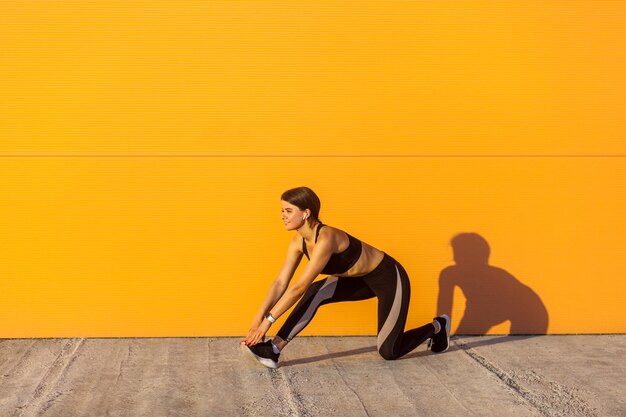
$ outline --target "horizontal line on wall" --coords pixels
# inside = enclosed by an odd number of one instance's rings
[[[105,153],[95,153],[91,154],[87,153],[76,154],[54,153],[38,153],[26,154],[0,153],[0,157],[5,158],[119,158],[143,158],[147,157],[154,158],[262,158],[625,158],[626,154],[591,154],[587,155],[567,154],[547,154],[543,155],[537,154],[448,154],[354,154],[349,155],[345,154],[185,154],[169,153],[165,154],[159,153],[127,154]]]

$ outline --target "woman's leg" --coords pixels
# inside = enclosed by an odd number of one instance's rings
[[[326,304],[345,301],[356,301],[363,300],[375,297],[375,293],[370,288],[362,279],[356,278],[345,278],[332,276],[325,279],[313,282],[289,316],[274,340],[274,344],[280,349],[290,341],[301,331],[305,328],[312,319],[320,306]]]
[[[407,273],[401,265],[391,258],[386,256],[384,264],[365,279],[366,284],[371,288],[378,298],[378,336],[377,340],[378,350],[383,358],[390,360],[396,359],[408,353],[425,341],[434,336],[435,327],[432,323],[404,332],[410,300],[410,284]]]

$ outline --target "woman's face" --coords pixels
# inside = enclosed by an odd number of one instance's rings
[[[281,201],[281,207],[282,219],[284,223],[286,230],[294,230],[298,229],[304,225],[305,221],[303,217],[309,213],[306,210],[304,211],[292,204],[286,201]]]

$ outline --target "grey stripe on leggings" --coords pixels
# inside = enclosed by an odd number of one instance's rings
[[[397,279],[396,290],[394,299],[392,307],[383,326],[380,331],[377,338],[377,346],[379,351],[384,342],[390,334],[395,326],[398,320],[400,314],[402,302],[402,284],[400,274],[398,270],[397,266],[395,266],[397,275]]]
[[[308,324],[316,310],[323,301],[332,297],[333,297],[337,285],[338,277],[327,277],[325,283],[316,294],[305,312],[289,334],[286,341],[290,341],[294,336]]]

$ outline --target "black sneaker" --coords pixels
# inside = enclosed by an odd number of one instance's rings
[[[436,353],[440,353],[444,352],[448,349],[449,345],[450,335],[450,323],[451,321],[448,315],[443,315],[433,319],[438,321],[442,329],[436,334],[435,334],[431,340],[431,351]]]
[[[272,346],[271,341],[267,340],[269,341],[258,343],[252,346],[242,345],[243,350],[246,352],[263,365],[269,368],[276,369],[278,366],[278,361],[280,354],[274,353]]]

